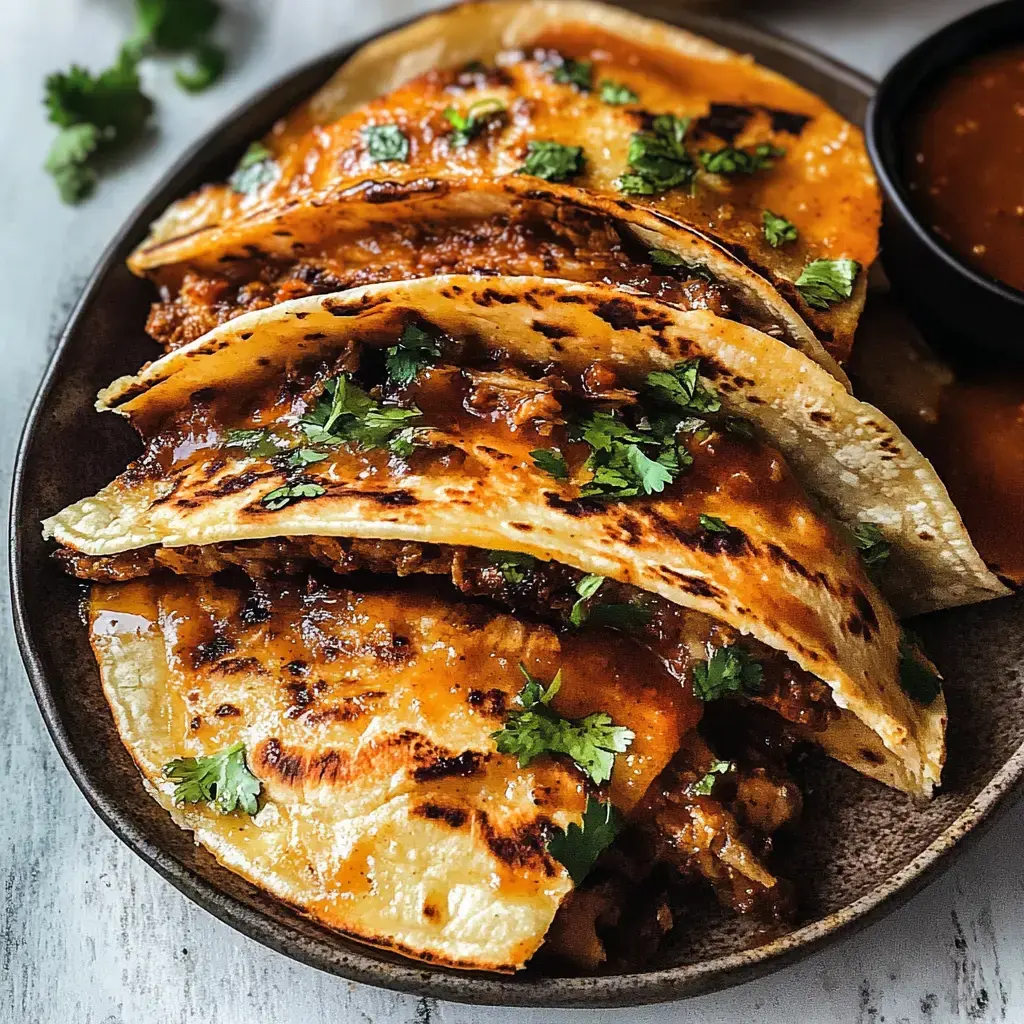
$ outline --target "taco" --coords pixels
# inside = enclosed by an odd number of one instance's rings
[[[154,335],[172,345],[254,304],[416,273],[464,272],[533,273],[546,245],[544,202],[577,200],[583,210],[599,211],[603,232],[624,223],[629,242],[638,236],[649,252],[581,261],[588,279],[649,276],[652,290],[674,262],[685,279],[703,271],[725,289],[766,297],[774,329],[806,348],[812,330],[834,359],[845,359],[866,292],[865,270],[875,258],[881,201],[860,132],[815,96],[746,58],[681,30],[597,3],[498,2],[462,4],[376,41],[357,53],[322,90],[249,152],[229,185],[207,187],[170,207],[129,262],[135,272],[151,275],[165,294],[150,321]],[[568,226],[556,229],[554,259],[564,266],[578,236]],[[432,210],[462,226],[462,237],[429,218]],[[372,227],[351,247],[352,224]],[[518,178],[525,183],[509,192],[496,187]],[[377,252],[370,232],[381,232],[383,247]],[[531,184],[541,198],[528,206]]]

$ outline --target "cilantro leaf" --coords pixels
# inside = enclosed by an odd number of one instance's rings
[[[490,552],[488,560],[490,564],[498,568],[505,581],[510,584],[522,583],[536,566],[536,557],[524,553],[498,550]]]
[[[313,407],[299,421],[300,428],[311,443],[331,445],[350,444],[361,450],[387,447],[395,436],[410,426],[409,421],[422,415],[418,407],[404,408],[394,405],[380,405],[345,375],[341,374],[328,380],[321,395]],[[408,436],[408,441],[411,449],[412,437]]]
[[[609,79],[604,79],[600,84],[600,100],[609,105],[623,105],[638,102],[639,96],[627,86]]]
[[[796,227],[787,219],[764,208],[762,215],[762,221],[765,238],[771,246],[777,248],[788,242],[796,241],[798,234]]]
[[[567,465],[564,457],[558,449],[537,449],[530,452],[530,456],[535,466],[558,480],[567,480],[569,475]]]
[[[587,60],[579,61],[567,58],[562,61],[553,71],[553,81],[558,84],[571,84],[581,92],[589,92],[592,88],[593,63]]]
[[[483,129],[489,119],[507,109],[504,103],[496,98],[490,98],[477,101],[470,106],[465,116],[461,114],[452,106],[445,108],[443,115],[453,127],[451,135],[452,145],[456,148],[464,148]]]
[[[386,369],[390,381],[403,386],[411,383],[422,369],[431,364],[441,353],[437,341],[421,328],[413,324],[407,324],[403,330],[397,345],[387,349],[386,358]]]
[[[653,265],[660,266],[677,267],[686,265],[686,261],[679,255],[669,250],[656,248],[649,250],[649,257]]]
[[[695,697],[706,702],[729,696],[747,696],[759,692],[764,672],[762,666],[751,658],[747,651],[737,646],[727,646],[716,649],[708,661],[695,665],[693,675],[693,689]]]
[[[882,565],[890,558],[891,548],[878,526],[874,523],[863,521],[852,526],[851,531],[855,547],[859,551],[862,562],[867,568],[876,568]]]
[[[840,301],[850,298],[856,279],[861,268],[859,262],[845,258],[836,260],[819,259],[812,262],[805,267],[796,281],[795,286],[808,304],[814,308],[823,310]]]
[[[663,492],[666,485],[671,484],[676,475],[672,472],[673,467],[668,459],[662,461],[665,453],[660,454],[658,461],[653,460],[642,451],[636,444],[626,446],[626,456],[629,464],[644,493],[649,495]]]
[[[92,193],[97,180],[96,172],[88,163],[89,159],[100,144],[100,133],[94,124],[77,124],[62,129],[53,141],[44,166],[53,177],[63,201],[70,204],[78,203]]]
[[[300,468],[326,460],[329,456],[325,453],[306,448],[299,448],[290,452],[287,459],[287,464],[289,468]]]
[[[721,519],[717,517],[701,513],[698,518],[701,527],[705,530],[712,533],[730,533],[731,527]]]
[[[176,803],[207,803],[221,813],[231,813],[238,807],[251,816],[257,813],[257,801],[261,788],[261,782],[248,770],[245,759],[245,743],[238,742],[217,753],[197,757],[175,758],[163,767],[163,776],[176,782],[173,795]]]
[[[771,169],[774,165],[774,159],[785,155],[785,150],[766,143],[762,143],[749,150],[727,146],[715,151],[702,150],[699,155],[702,166],[708,172],[722,175],[741,174],[752,174],[762,170]]]
[[[532,140],[528,143],[526,160],[516,173],[531,175],[548,181],[557,182],[565,181],[582,172],[584,161],[582,146],[567,146],[553,141],[543,140]]]
[[[175,72],[175,79],[179,86],[188,92],[197,93],[206,90],[219,79],[226,68],[227,56],[223,48],[208,42],[197,44],[192,54],[193,66],[189,69],[178,68]]]
[[[735,769],[735,765],[729,761],[716,761],[702,777],[687,787],[687,791],[690,795],[699,796],[710,796],[719,777]]]
[[[689,185],[694,179],[696,167],[683,142],[689,127],[689,119],[663,113],[654,118],[651,129],[638,132],[631,136],[627,156],[630,172],[621,176],[616,183],[619,190],[629,194],[649,195],[681,185]]]
[[[138,45],[149,43],[160,49],[175,51],[190,49],[199,45],[215,25],[221,13],[219,4],[212,0],[135,0],[137,15],[137,27],[134,43]]]
[[[547,851],[565,867],[575,885],[580,885],[590,872],[599,855],[613,842],[621,827],[621,817],[611,803],[598,800],[588,795],[581,823],[571,822],[566,830],[558,829],[547,843]]]
[[[561,754],[569,757],[597,785],[607,782],[610,778],[616,754],[625,751],[634,739],[634,732],[624,727],[615,725],[606,712],[596,712],[577,721],[562,718],[548,706],[561,687],[562,680],[560,670],[547,688],[520,665],[527,683],[516,698],[523,710],[510,712],[504,727],[493,734],[498,752],[517,755],[520,767],[525,767],[541,754]]]
[[[653,400],[677,406],[690,412],[703,413],[713,413],[721,410],[721,403],[715,391],[709,386],[705,384],[699,373],[700,365],[699,357],[675,364],[670,371],[655,371],[647,375],[645,384],[648,395]]]
[[[580,627],[586,620],[588,616],[587,602],[593,597],[605,581],[605,577],[591,574],[583,576],[576,584],[577,601],[573,605],[570,612],[570,621],[573,626]]]
[[[900,637],[899,652],[899,670],[901,687],[911,699],[925,706],[932,704],[941,691],[941,679],[934,670],[923,653],[916,637],[905,629]]]
[[[409,142],[407,137],[396,124],[368,125],[363,131],[369,157],[374,162],[407,162],[409,155]]]
[[[243,194],[251,194],[263,186],[274,181],[277,176],[277,166],[270,150],[259,141],[254,141],[248,147],[228,180],[229,185],[233,191]]]
[[[301,481],[286,484],[271,491],[261,499],[261,503],[269,510],[276,511],[304,499],[315,498],[321,496],[326,492],[324,487],[316,483]]]
[[[282,445],[274,434],[264,428],[254,429],[235,429],[228,432],[225,439],[225,444],[230,447],[241,447],[249,454],[259,457],[268,457],[277,453],[281,450]]]

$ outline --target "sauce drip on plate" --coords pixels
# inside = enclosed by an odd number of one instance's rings
[[[957,255],[982,272],[1019,290],[1024,290],[1024,176],[1019,172],[1024,159],[1024,46],[1018,45],[985,54],[964,66],[937,89],[920,116],[908,148],[907,182],[921,218]]]

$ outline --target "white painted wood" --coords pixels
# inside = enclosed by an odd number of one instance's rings
[[[1024,886],[1020,867],[1024,836],[1024,806],[1013,811],[932,887],[883,922],[802,964],[742,988],[677,1004],[625,1012],[575,1013],[466,1008],[384,993],[322,975],[241,937],[188,902],[119,843],[90,811],[58,761],[30,696],[5,609],[2,621],[0,719],[8,724],[0,752],[4,807],[0,811],[0,1022],[16,1024],[194,1024],[416,1022],[523,1024],[634,1022],[649,1024],[817,1024],[1024,1021]],[[236,61],[228,80],[205,95],[190,98],[173,87],[168,66],[149,71],[159,101],[159,132],[79,210],[61,207],[40,168],[51,134],[39,104],[42,77],[74,60],[97,66],[110,58],[127,29],[127,0],[0,0],[0,340],[1,492],[7,498],[11,462],[22,421],[59,329],[106,241],[175,156],[228,109],[274,76],[344,40],[429,5],[415,0],[360,4],[347,0],[259,0],[237,4],[222,30]],[[789,0],[780,11],[752,3],[749,15],[827,50],[869,73],[877,74],[918,37],[977,3],[967,0],[835,0],[822,4]]]

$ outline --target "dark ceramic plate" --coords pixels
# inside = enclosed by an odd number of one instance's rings
[[[588,978],[553,977],[531,969],[514,978],[470,974],[423,966],[351,942],[308,921],[221,867],[152,801],[114,729],[79,613],[81,586],[58,571],[40,534],[39,520],[110,481],[137,451],[137,440],[117,417],[94,414],[93,397],[99,388],[154,356],[154,347],[143,331],[152,286],[129,275],[123,261],[168,202],[228,172],[246,144],[323,81],[351,51],[344,50],[297,71],[227,118],[180,162],[130,220],[105,255],[67,327],[28,420],[15,471],[11,529],[12,588],[16,629],[31,683],[48,729],[66,765],[94,809],[123,841],[187,896],[229,925],[284,954],[345,978],[424,995],[474,1003],[577,1007],[636,1004],[678,998],[738,983],[790,962],[908,897],[1001,804],[1005,806],[1024,764],[1024,702],[1018,682],[1024,637],[1024,601],[1017,599],[930,617],[919,627],[949,683],[949,758],[943,791],[928,807],[914,810],[903,797],[822,759],[803,766],[807,826],[785,852],[787,877],[802,879],[803,927],[755,949],[741,926],[709,906],[696,907],[687,925],[646,973]],[[753,29],[679,11],[672,5],[647,2],[641,9],[749,53],[815,91],[854,122],[861,122],[873,84],[822,56]]]

